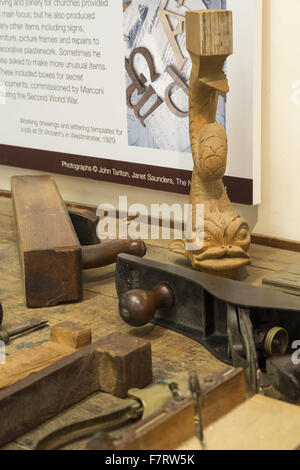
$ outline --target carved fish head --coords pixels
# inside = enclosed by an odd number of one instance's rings
[[[250,233],[248,224],[245,219],[239,216],[234,209],[230,207],[224,213],[222,205],[219,210],[212,210],[211,203],[205,204],[204,219],[199,220],[198,226],[194,227],[192,231],[191,236],[184,240],[174,240],[170,246],[170,250],[189,258],[195,270],[196,269],[214,272],[219,272],[237,269],[250,263],[248,251],[250,247]]]
[[[248,252],[250,245],[250,234],[249,227],[245,219],[241,217],[233,210],[227,212],[227,217],[209,217],[205,218],[204,227],[199,237],[201,249],[190,252],[187,256],[190,258],[194,268],[215,271],[221,271],[231,269],[236,269],[242,266],[249,264],[250,260]]]

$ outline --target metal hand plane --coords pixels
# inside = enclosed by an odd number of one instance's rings
[[[300,366],[293,365],[291,358],[293,340],[300,340],[300,298],[269,289],[250,285],[176,266],[168,265],[130,255],[120,254],[117,262],[116,285],[120,302],[119,309],[121,317],[131,326],[142,326],[150,322],[183,334],[201,343],[214,355],[219,359],[235,366],[244,368],[249,388],[255,394],[262,386],[262,372],[267,372],[267,380],[291,401],[300,401]]]

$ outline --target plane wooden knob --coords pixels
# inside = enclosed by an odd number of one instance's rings
[[[132,290],[125,293],[121,299],[119,308],[120,314],[124,321],[130,325],[136,327],[143,326],[150,322],[159,308],[171,308],[174,304],[174,294],[171,288],[166,283],[159,283],[152,291],[140,290]]]

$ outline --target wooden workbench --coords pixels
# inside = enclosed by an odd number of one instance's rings
[[[201,378],[223,371],[228,367],[216,359],[202,346],[196,342],[174,332],[151,325],[138,329],[131,328],[122,321],[118,313],[118,303],[114,277],[115,265],[95,270],[86,271],[84,275],[84,298],[82,302],[43,309],[28,309],[25,305],[18,254],[13,223],[12,204],[10,198],[0,197],[0,298],[4,311],[4,327],[9,330],[33,321],[48,319],[50,325],[67,320],[75,321],[92,328],[94,340],[112,332],[119,331],[146,338],[152,342],[154,379],[164,379],[177,381],[185,387],[189,371],[197,371]],[[97,393],[31,432],[21,437],[3,448],[20,450],[33,449],[39,439],[58,428],[76,421],[93,417],[107,409],[120,403],[119,399],[103,393]],[[242,281],[257,285],[261,283],[261,279],[291,263],[300,262],[300,253],[255,245],[251,246],[252,265],[248,269]],[[25,350],[49,340],[49,328],[13,340],[7,347],[6,352],[12,356],[16,351]],[[147,257],[158,261],[190,267],[185,261],[167,250],[167,242],[149,241]],[[68,447],[72,449],[84,448],[83,442]]]

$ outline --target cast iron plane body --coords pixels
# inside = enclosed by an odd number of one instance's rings
[[[132,292],[157,291],[157,286],[162,285],[169,287],[174,296],[173,306],[156,309],[151,322],[183,334],[203,344],[211,353],[224,362],[248,369],[248,380],[253,388],[257,388],[257,370],[266,370],[266,363],[273,353],[292,354],[292,342],[300,338],[300,305],[299,298],[273,290],[254,286],[181,267],[164,264],[146,259],[140,259],[134,256],[122,254],[118,256],[117,266],[116,285],[120,303],[120,314],[127,322],[124,311],[124,298]],[[292,395],[300,395],[300,387],[298,383]],[[266,347],[266,338],[269,339],[269,354],[265,351]],[[275,351],[277,345],[280,351]]]

